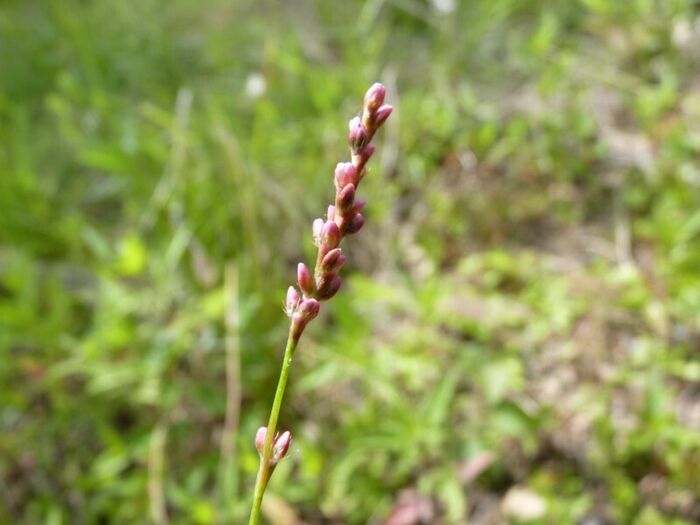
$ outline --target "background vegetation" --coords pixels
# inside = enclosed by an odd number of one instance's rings
[[[366,229],[350,241],[346,286],[305,334],[281,423],[296,436],[292,452],[273,478],[266,505],[267,520],[275,524],[494,524],[498,523],[687,524],[700,522],[700,6],[693,0],[367,0],[363,2],[195,0],[5,0],[0,9],[0,524],[203,524],[245,523],[257,461],[252,439],[269,408],[286,329],[281,303],[298,261],[311,255],[310,224],[332,195],[332,168],[346,156],[346,121],[358,110],[364,89],[377,79],[387,84],[396,113],[380,137],[379,152],[362,192],[370,200]]]

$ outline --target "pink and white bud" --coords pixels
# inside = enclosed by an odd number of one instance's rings
[[[318,218],[313,221],[312,226],[312,234],[315,246],[319,246],[320,244],[321,231],[325,222],[322,218]]]
[[[353,151],[358,151],[368,143],[370,138],[368,133],[364,126],[360,117],[354,117],[349,123],[349,127],[348,142]]]
[[[342,163],[338,163],[335,169],[335,180],[336,188],[339,189],[345,188],[344,187],[349,184],[357,184],[357,171],[355,167],[352,163],[340,162]]]
[[[263,455],[264,448],[267,432],[267,427],[260,427],[256,433],[255,440],[255,444],[256,448],[261,456]]]
[[[272,445],[272,450],[270,460],[270,466],[274,468],[275,465],[287,455],[292,440],[290,431],[285,431],[284,433],[275,435]],[[264,449],[267,436],[267,427],[261,427],[256,431],[255,441],[255,445],[261,457],[264,455]]]
[[[346,229],[346,234],[353,234],[359,232],[363,226],[365,222],[365,220],[362,214],[358,212],[358,214],[354,216],[352,220],[347,224]]]
[[[380,83],[374,83],[368,90],[365,95],[364,100],[364,104],[367,109],[372,112],[379,108],[383,103],[385,98],[386,90],[384,86]]]
[[[291,337],[296,341],[298,341],[308,323],[317,316],[320,310],[320,303],[315,299],[304,299],[299,305],[292,317],[291,331]]]
[[[325,273],[337,273],[342,267],[346,261],[346,257],[342,253],[341,248],[335,248],[327,253],[322,260],[321,265],[321,270]]]
[[[330,220],[324,224],[321,235],[321,239],[322,245],[328,249],[336,248],[339,244],[341,239],[341,233],[339,228],[337,224]]]
[[[391,114],[393,110],[393,107],[389,105],[383,105],[378,108],[376,112],[373,116],[373,123],[376,128],[380,127],[388,118]]]
[[[359,125],[357,124],[361,124],[361,120],[359,116],[355,116],[349,121],[348,126],[349,132],[352,133],[353,129],[354,129]]]
[[[315,318],[318,314],[320,310],[320,303],[315,299],[304,299],[300,304],[297,310],[297,314],[299,314],[299,317],[307,322]]]
[[[291,433],[289,431],[285,431],[280,435],[276,437],[274,441],[272,454],[271,459],[271,464],[274,465],[280,461],[286,456],[292,441],[291,437]]]
[[[337,293],[341,286],[342,281],[339,275],[333,273],[329,273],[322,276],[320,280],[317,296],[320,300],[326,300],[332,298]]]
[[[285,311],[288,316],[291,317],[298,306],[302,298],[295,288],[292,286],[290,286],[287,291],[286,299],[285,304]]]
[[[327,211],[327,220],[330,221],[334,221],[335,217],[335,206],[333,205],[329,205]]]
[[[297,268],[297,278],[298,284],[301,290],[305,296],[309,296],[313,295],[314,291],[314,282],[311,273],[305,264],[300,262]]]
[[[355,188],[354,184],[349,184],[340,190],[336,198],[336,206],[342,216],[347,210],[351,207],[354,201],[355,193]]]

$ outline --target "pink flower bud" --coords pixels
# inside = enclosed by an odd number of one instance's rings
[[[327,211],[327,220],[330,221],[334,221],[335,217],[335,206],[333,205],[329,205]]]
[[[338,163],[335,170],[335,180],[336,188],[340,189],[344,188],[347,184],[356,184],[357,180],[357,171],[355,167],[352,163]]]
[[[363,169],[375,151],[375,146],[370,143],[363,148],[355,155],[353,155],[353,163],[356,168],[358,174],[362,174]],[[361,176],[357,178],[361,178]]]
[[[389,105],[383,105],[378,108],[376,112],[373,116],[373,122],[376,129],[383,124],[387,119],[393,111],[393,107]]]
[[[304,299],[299,305],[292,317],[292,322],[290,330],[292,338],[296,341],[298,341],[308,323],[317,316],[320,310],[320,303],[315,299]]]
[[[288,289],[286,298],[285,307],[285,311],[288,316],[291,317],[301,301],[301,297],[297,291],[292,285]]]
[[[355,188],[354,184],[349,184],[340,190],[336,198],[336,202],[337,208],[341,215],[351,207],[354,201],[355,193]]]
[[[346,261],[346,257],[342,253],[340,248],[335,248],[327,253],[323,259],[321,263],[321,270],[325,273],[335,273],[339,271]]]
[[[338,275],[333,273],[330,273],[325,275],[320,279],[319,288],[317,293],[317,297],[321,300],[325,300],[329,299],[335,295],[339,289],[342,283],[341,279]]]
[[[368,90],[365,95],[364,100],[364,104],[367,109],[372,112],[378,108],[383,104],[386,92],[385,87],[380,83],[374,83]]]
[[[369,135],[362,123],[360,117],[354,117],[349,123],[349,129],[348,142],[351,148],[356,152],[366,145],[369,140]]]
[[[272,451],[270,459],[270,465],[273,469],[278,462],[286,456],[292,440],[290,431],[285,431],[284,433],[275,435],[272,445]],[[261,427],[256,431],[255,441],[255,445],[261,457],[264,455],[264,450],[267,433],[267,427]]]
[[[317,316],[321,308],[321,304],[315,299],[304,299],[301,303],[292,317],[291,335],[294,340],[298,341],[304,331],[304,329],[309,322]]]
[[[260,427],[256,433],[255,440],[255,444],[256,448],[262,457],[263,453],[266,437],[267,431],[267,427]]]
[[[331,269],[331,271],[336,272],[338,272],[344,265],[347,259],[347,257],[343,254],[341,254],[338,258],[335,264]]]
[[[314,291],[314,281],[311,274],[309,270],[304,263],[299,262],[297,270],[297,280],[300,288],[305,296],[309,296],[313,295]]]
[[[354,216],[358,213],[365,207],[366,203],[366,201],[362,199],[359,199],[355,200],[349,214],[352,216]]]
[[[321,241],[323,246],[330,249],[336,248],[340,242],[341,238],[341,233],[339,228],[337,224],[330,220],[324,224],[321,235]]]
[[[320,310],[320,303],[315,299],[304,299],[300,304],[297,310],[297,314],[299,314],[300,318],[307,322],[315,318],[318,314]]]
[[[317,246],[320,244],[321,231],[325,222],[322,218],[318,218],[313,221],[312,228],[313,237],[314,241]]]
[[[280,435],[276,437],[273,445],[273,449],[271,459],[271,464],[274,465],[276,464],[286,456],[290,446],[291,442],[291,434],[289,431],[285,431]]]
[[[365,220],[362,214],[358,213],[348,224],[346,228],[346,233],[351,234],[357,233],[363,227]]]
[[[352,132],[354,128],[356,128],[358,124],[361,124],[361,120],[359,116],[355,116],[349,121],[348,126],[349,132]]]

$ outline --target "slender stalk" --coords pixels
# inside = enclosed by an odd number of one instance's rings
[[[274,399],[267,427],[266,437],[259,469],[256,481],[253,504],[249,521],[249,525],[257,525],[260,518],[262,499],[271,474],[271,468],[272,447],[280,410],[286,387],[293,356],[295,350],[297,345],[298,339],[294,337],[291,326],[284,354],[282,366]]]

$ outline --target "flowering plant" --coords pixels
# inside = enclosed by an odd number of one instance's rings
[[[291,321],[279,379],[267,427],[260,427],[256,433],[255,442],[260,458],[249,525],[256,525],[259,521],[262,501],[266,487],[276,466],[287,454],[291,441],[291,433],[287,430],[280,435],[276,433],[278,419],[293,356],[300,338],[307,324],[319,314],[320,302],[332,298],[338,291],[341,285],[339,271],[347,260],[339,245],[345,236],[356,233],[361,229],[365,221],[361,212],[366,202],[356,198],[357,188],[367,173],[367,163],[375,151],[375,147],[371,142],[376,132],[391,114],[393,107],[384,104],[385,86],[376,82],[365,94],[362,114],[350,120],[348,138],[351,154],[351,162],[340,162],[335,169],[335,202],[327,208],[326,220],[319,218],[313,221],[313,238],[318,250],[313,274],[304,263],[299,263],[297,269],[297,288],[290,286],[287,292],[285,310]]]

